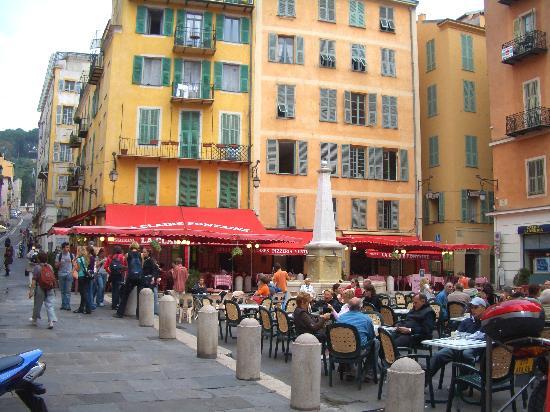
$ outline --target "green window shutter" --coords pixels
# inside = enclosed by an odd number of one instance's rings
[[[198,204],[198,170],[194,169],[180,169],[179,180],[179,198],[178,205],[181,206],[196,207]]]
[[[165,86],[170,86],[170,81],[171,75],[170,77],[171,71],[171,59],[169,58],[162,58],[162,85]]]
[[[216,17],[216,39],[220,41],[223,41],[224,25],[224,15],[222,14],[217,14]]]
[[[438,207],[438,222],[443,223],[445,219],[445,201],[444,192],[439,192]]]
[[[514,39],[521,37],[521,25],[520,18],[516,18],[513,22],[513,29]]]
[[[137,8],[136,23],[136,33],[143,34],[145,33],[146,28],[147,8],[143,6],[138,6]]]
[[[391,201],[391,229],[399,229],[399,201]]]
[[[363,0],[356,0],[356,23],[355,25],[359,27],[365,27],[365,12]]]
[[[210,99],[214,96],[211,95],[211,84],[210,80],[211,70],[211,62],[207,60],[203,60],[201,65],[202,67],[202,74],[201,95],[202,99]]]
[[[307,175],[308,164],[307,163],[307,151],[308,145],[307,141],[298,141],[298,171],[299,175]]]
[[[467,70],[467,44],[466,36],[465,34],[461,34],[461,48],[462,64],[462,68],[463,70]]]
[[[472,160],[472,164],[474,167],[478,167],[478,158],[477,141],[477,137],[475,136],[471,136],[471,146]]]
[[[299,36],[296,36],[296,58],[295,63],[298,64],[303,65],[304,63],[304,42],[303,37]]]
[[[149,121],[150,119],[149,128],[149,136],[150,140],[160,140],[159,131],[159,125],[160,109],[151,109],[150,112],[150,116]]]
[[[470,96],[471,106],[472,112],[476,112],[477,108],[476,101],[475,82],[472,81],[470,84]]]
[[[214,62],[214,89],[219,90],[223,89],[222,88],[222,84],[223,64],[220,62]]]
[[[228,198],[229,198],[227,189],[229,184],[228,180],[228,176],[226,171],[220,171],[219,178],[220,179],[219,186],[219,202],[218,207],[222,208],[226,208],[229,206],[227,206],[229,202]]]
[[[230,144],[230,118],[229,120],[230,115],[225,113],[222,113],[221,118],[221,138],[222,136],[221,143],[224,144]]]
[[[357,24],[356,23],[357,17],[356,18],[357,10],[357,5],[356,0],[349,0],[349,24],[353,26]]]
[[[244,44],[248,44],[249,43],[250,31],[250,22],[249,18],[243,17],[240,21],[240,42]]]
[[[185,32],[186,20],[186,13],[184,9],[178,9],[176,13],[176,30],[178,38],[181,36],[182,40],[183,40]]]
[[[143,60],[144,60],[142,56],[134,56],[133,62],[132,81],[133,84],[141,84],[142,80]]]
[[[150,112],[146,109],[139,109],[139,129],[138,144],[149,144],[149,138],[148,134],[149,128],[149,116]]]
[[[397,129],[398,127],[398,114],[397,97],[393,96],[391,97],[390,98],[390,128]]]
[[[341,146],[342,154],[342,177],[350,177],[350,145],[343,145]]]
[[[468,195],[467,190],[461,190],[461,221],[463,222],[467,222],[468,218]]]
[[[231,171],[225,171],[221,170],[220,173],[220,193],[219,208],[238,208],[238,177],[239,173]]]
[[[408,152],[406,149],[402,149],[399,151],[400,167],[400,175],[401,181],[408,181],[409,179],[409,167],[408,156]]]
[[[327,89],[320,89],[320,121],[328,121],[329,117],[329,90]]]
[[[276,54],[277,44],[277,35],[274,33],[269,33],[268,38],[268,61],[272,62],[276,62],[276,58],[277,52]]]
[[[367,157],[368,167],[368,171],[367,178],[370,179],[375,179],[376,174],[375,159],[375,148],[371,147],[368,147],[367,154],[368,152],[368,159]]]
[[[471,166],[472,161],[471,146],[470,136],[465,136],[465,152],[466,166]]]
[[[143,168],[138,168],[138,182],[137,205],[156,205],[157,181],[157,168],[151,168],[145,167]]]
[[[240,91],[243,92],[248,92],[249,90],[249,66],[247,65],[241,65],[240,68]]]
[[[286,97],[285,101],[287,113],[287,118],[294,118],[295,116],[295,86],[291,85],[286,85],[285,89],[286,91]]]
[[[488,202],[488,211],[491,212],[494,210],[494,201],[495,201],[494,197],[494,193],[495,192],[491,191],[487,194],[489,195]],[[488,223],[494,223],[494,220],[492,216],[489,216],[488,219]]]
[[[183,80],[182,76],[183,66],[183,60],[180,58],[175,58],[174,61],[174,83],[181,83]]]
[[[281,196],[282,197],[278,197],[277,202],[277,226],[280,227],[287,227],[287,220],[286,218],[287,214],[287,197]]]
[[[56,124],[62,124],[63,118],[62,114],[63,108],[62,110],[62,105],[57,105],[56,118]]]
[[[475,67],[474,69],[473,41],[473,37],[472,36],[468,36],[467,38],[468,48],[468,60],[469,70],[474,71]]]
[[[390,128],[390,113],[389,100],[389,96],[382,96],[382,117],[383,115],[382,122],[382,127],[385,128]]]
[[[212,34],[212,28],[213,14],[210,12],[204,12],[203,15],[203,31],[201,34],[203,45],[203,47],[208,48],[212,47],[212,41],[213,37]]]
[[[349,91],[345,91],[344,94],[344,115],[345,113],[344,119],[345,123],[351,124],[351,92]]]
[[[434,139],[434,166],[437,165],[439,165],[439,149],[438,140],[438,136],[435,136]]]
[[[173,27],[174,13],[173,9],[169,8],[165,8],[164,10],[163,25],[163,35],[166,36],[172,36],[173,32]]]
[[[485,198],[486,199],[481,200],[480,203],[480,223],[488,223],[488,218],[486,215],[487,212],[488,214],[488,206],[489,200],[487,195]]]
[[[63,81],[62,79],[58,81],[58,90],[59,92],[63,92],[64,90],[64,79]]]
[[[381,200],[377,201],[377,219],[378,229],[383,229],[384,227],[384,201],[379,201]]]
[[[267,151],[266,155],[267,161],[267,173],[274,174],[278,173],[278,147],[277,140],[267,140],[267,146],[266,144]]]
[[[466,112],[470,111],[469,108],[469,93],[468,82],[464,80],[463,81],[463,93],[464,107],[464,111]]]
[[[182,111],[180,117],[180,149],[179,156],[183,158],[200,158],[199,154],[200,122],[200,112]]]

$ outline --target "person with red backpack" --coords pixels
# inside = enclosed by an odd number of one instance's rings
[[[29,291],[29,299],[34,296],[34,301],[33,314],[31,319],[32,325],[37,325],[37,319],[41,318],[40,314],[43,303],[46,308],[48,319],[48,329],[52,329],[57,319],[55,312],[55,295],[54,290],[56,286],[56,280],[53,268],[47,263],[47,253],[40,251],[37,257],[38,263],[33,269],[32,276],[32,280]]]

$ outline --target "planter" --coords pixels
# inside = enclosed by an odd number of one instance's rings
[[[222,149],[220,148],[224,148],[227,146],[224,144],[216,144],[216,147]]]
[[[203,147],[212,147],[212,143],[203,143]]]
[[[120,151],[122,155],[126,155],[128,151],[128,149],[126,148],[122,149],[120,149]]]
[[[232,144],[228,146],[233,149],[237,149],[238,147],[239,146],[235,144]]]
[[[149,144],[152,145],[157,146],[159,141],[157,140],[151,140]]]

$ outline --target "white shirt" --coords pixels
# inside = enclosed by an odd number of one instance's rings
[[[313,298],[315,298],[316,294],[314,289],[313,286],[304,284],[300,286],[300,292],[308,293]]]

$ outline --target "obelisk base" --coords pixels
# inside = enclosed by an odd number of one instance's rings
[[[342,274],[342,263],[341,248],[306,247],[308,253],[306,256],[306,262],[308,270],[307,273],[312,282],[328,283],[332,284],[340,281]]]

